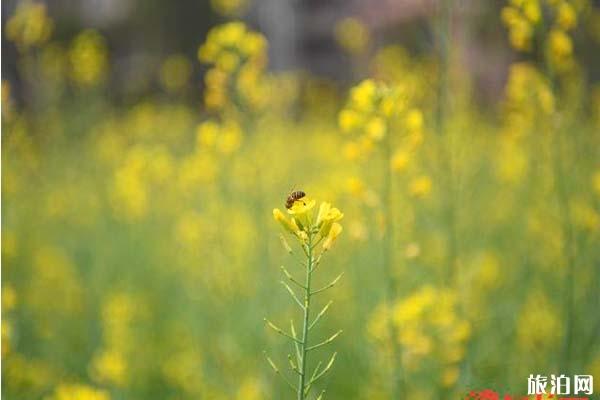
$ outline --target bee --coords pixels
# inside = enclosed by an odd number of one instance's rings
[[[305,192],[304,192],[300,190],[292,190],[288,196],[285,203],[286,208],[289,209],[293,206],[294,202],[299,200],[306,196]]]

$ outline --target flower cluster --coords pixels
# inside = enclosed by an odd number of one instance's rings
[[[95,85],[104,79],[108,68],[108,52],[105,40],[98,32],[91,30],[86,30],[78,35],[74,40],[69,51],[69,58],[71,69],[71,78],[77,84],[83,87],[89,87]]]
[[[6,34],[9,40],[13,41],[22,52],[32,47],[42,45],[50,38],[54,25],[53,21],[48,16],[45,4],[29,2],[20,2],[14,15],[10,18],[6,24]]]
[[[242,22],[231,22],[212,29],[208,34],[206,41],[198,50],[198,57],[201,62],[214,65],[205,75],[206,90],[204,100],[207,108],[220,111],[231,106],[240,108],[247,107],[252,110],[257,110],[264,106],[266,85],[263,78],[264,70],[267,58],[266,54],[267,46],[266,40],[262,34],[248,30]]]
[[[412,152],[420,145],[423,139],[423,115],[419,109],[408,106],[408,100],[400,84],[392,87],[369,79],[362,82],[350,91],[349,99],[345,107],[339,114],[338,120],[341,131],[348,134],[353,133],[357,135],[355,139],[346,144],[344,152],[348,159],[354,160],[370,153],[373,149],[376,143],[381,141],[394,129],[402,130],[403,134],[402,146],[398,147],[391,163],[392,168],[398,171],[404,169]]]
[[[426,366],[430,360],[438,360],[442,372],[439,378],[442,385],[446,387],[451,387],[456,383],[459,373],[459,363],[464,357],[466,342],[471,334],[471,327],[468,321],[460,316],[457,312],[457,297],[456,292],[450,289],[438,289],[432,286],[426,285],[411,295],[394,303],[391,307],[383,305],[375,312],[368,326],[371,337],[375,340],[384,344],[389,343],[390,339],[386,321],[390,318],[397,336],[394,340],[402,346],[402,356],[406,366],[409,371],[415,372]]]
[[[284,213],[278,208],[273,210],[273,217],[283,226],[285,230],[291,233],[303,243],[305,243],[312,237],[318,235],[318,241],[324,240],[322,246],[325,251],[329,249],[342,231],[342,227],[338,222],[344,217],[338,208],[332,207],[330,203],[326,202],[322,202],[315,218],[313,209],[317,201],[306,197],[296,200],[288,211],[292,218],[286,217]]]
[[[351,54],[359,54],[364,52],[368,47],[370,40],[370,33],[367,26],[361,21],[355,18],[345,18],[338,22],[335,27],[335,38],[339,45],[346,51]]]
[[[558,72],[568,71],[574,65],[572,40],[568,33],[577,27],[578,15],[584,10],[583,2],[570,0],[510,0],[508,5],[502,9],[502,20],[509,30],[509,38],[512,46],[518,50],[528,52],[533,50],[538,32],[542,32],[546,35],[544,45],[546,60],[552,68]],[[548,27],[546,32],[541,27]]]
[[[108,392],[101,390],[99,390],[89,386],[81,384],[62,384],[56,388],[56,389],[52,395],[45,398],[48,400],[109,400],[110,396]]]

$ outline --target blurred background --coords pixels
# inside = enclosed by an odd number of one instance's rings
[[[264,316],[284,326],[302,318],[279,283],[281,264],[299,275],[301,270],[282,247],[272,208],[282,208],[290,189],[301,189],[317,200],[330,201],[344,213],[343,233],[325,259],[317,280],[320,287],[344,270],[342,281],[316,303],[335,302],[314,335],[325,338],[341,328],[344,335],[309,361],[311,368],[335,350],[339,353],[332,372],[316,386],[311,398],[324,389],[329,399],[463,398],[471,390],[493,389],[503,394],[525,396],[529,374],[588,374],[600,379],[600,60],[600,2],[595,0],[365,0],[220,0],[167,2],[155,0],[7,0],[2,3],[2,395],[9,399],[284,399],[293,396],[264,360],[263,349],[283,368],[291,349],[285,339],[264,327]]]

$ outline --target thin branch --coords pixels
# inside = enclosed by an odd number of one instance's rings
[[[288,354],[288,359],[291,369],[299,375],[301,374],[301,373],[296,365],[295,365],[291,354]]]
[[[337,355],[337,352],[335,352],[330,359],[326,367],[317,375],[313,378],[312,377],[310,383],[315,383],[316,381],[322,377],[330,370],[334,363]]]
[[[307,395],[308,394],[310,389],[312,386],[313,380],[319,371],[320,368],[322,364],[322,361],[319,361],[313,372],[309,381],[305,389],[305,395]]]
[[[278,333],[293,340],[295,342],[302,344],[303,342],[299,340],[295,337],[287,333],[281,329],[279,328],[270,321],[268,319],[264,318],[264,320],[267,324],[267,325]]]
[[[299,340],[294,326],[293,320],[290,320],[290,325],[292,336],[295,338],[294,345],[296,352],[297,362],[299,365],[302,357],[301,356],[300,347],[298,343]]]
[[[324,393],[325,395],[326,390],[322,390],[322,391],[319,396],[318,396],[316,400],[322,400],[323,398]]]
[[[282,374],[278,367],[275,364],[271,358],[267,355],[266,351],[262,351],[267,361],[270,365],[274,371],[275,374],[281,377],[292,390],[293,392],[297,392],[297,388],[288,380],[286,376]]]
[[[312,273],[319,265],[322,257],[324,253],[325,252],[322,252],[313,263],[313,265],[310,271]]]
[[[311,292],[311,295],[317,294],[326,290],[334,286],[342,277],[344,273],[343,272],[335,278],[332,282],[325,286],[320,289]]]
[[[324,307],[317,315],[313,321],[309,326],[309,330],[313,328],[314,324],[315,326],[316,324],[325,313],[331,305],[333,302],[334,301],[329,301]]]
[[[306,350],[309,351],[314,350],[325,345],[330,343],[338,337],[338,336],[344,331],[340,330],[326,340],[318,344],[307,348]]]
[[[288,279],[297,285],[301,288],[305,290],[306,290],[306,287],[295,279],[287,270],[283,265],[280,267]]]
[[[294,292],[288,284],[283,281],[280,281],[280,282],[287,290],[296,302],[300,307],[300,308],[304,310],[304,306],[300,300],[299,300]]]

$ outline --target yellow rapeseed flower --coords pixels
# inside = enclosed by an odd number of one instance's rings
[[[341,233],[343,229],[341,225],[338,223],[333,223],[329,232],[324,242],[323,243],[323,250],[326,251],[330,249],[337,238]]]
[[[289,220],[282,211],[276,208],[274,209],[273,210],[273,215],[274,219],[282,225],[287,231],[291,233],[296,234],[299,232],[299,228],[295,221],[293,219]]]

